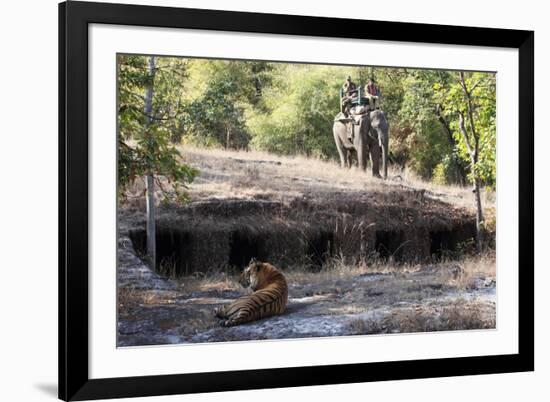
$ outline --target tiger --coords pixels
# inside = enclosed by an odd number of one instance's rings
[[[255,292],[239,298],[229,304],[214,309],[214,315],[221,320],[221,326],[228,327],[238,325],[271,316],[282,314],[285,310],[288,298],[288,288],[286,280],[282,273],[275,267],[268,263],[259,261],[252,259],[248,266],[244,269],[240,276],[239,283],[245,288],[249,287]]]

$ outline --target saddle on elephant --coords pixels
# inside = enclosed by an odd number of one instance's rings
[[[356,90],[354,89],[351,93],[346,91],[345,91],[343,87],[340,91],[340,112],[347,116],[347,115],[351,113],[351,109],[363,106],[370,110],[374,110],[379,108],[379,97],[371,94],[367,92],[360,86]]]
[[[334,117],[333,135],[340,159],[341,166],[350,168],[352,164],[352,156],[357,155],[357,167],[365,171],[369,157],[372,164],[373,177],[380,177],[380,161],[382,161],[384,179],[387,178],[388,156],[389,128],[385,113],[381,110],[378,103],[379,97],[379,91],[374,95],[365,88],[360,86],[354,90],[349,89],[353,85],[346,85],[340,91],[340,112]],[[372,87],[370,91],[375,92]]]
[[[373,110],[367,105],[357,105],[350,107],[347,111],[347,113],[341,112],[337,114],[334,120],[342,122],[346,127],[348,140],[353,142],[353,138],[354,134],[353,126],[359,124],[359,119],[364,115]]]
[[[379,109],[378,96],[372,93],[372,88],[367,85],[363,88],[361,85],[357,86],[351,81],[351,77],[348,77],[340,90],[340,113],[335,117],[335,121],[340,121],[346,125],[349,140],[353,140],[353,124],[357,124],[357,117],[374,110]],[[372,78],[369,83],[369,86],[372,82]]]

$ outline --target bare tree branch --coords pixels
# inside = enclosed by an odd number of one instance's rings
[[[470,142],[469,136],[467,130],[465,126],[464,115],[462,111],[458,111],[459,117],[459,127],[463,137],[468,153],[473,163],[474,160],[473,155],[473,149]]]

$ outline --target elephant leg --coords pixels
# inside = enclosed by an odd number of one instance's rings
[[[379,163],[380,165],[380,159],[381,157],[384,179],[388,178],[387,177],[388,167],[388,155],[389,151],[388,147],[389,143],[389,126],[385,114],[381,111],[377,109],[370,114],[371,120],[371,132],[373,137],[377,139],[380,154]]]
[[[380,146],[376,143],[372,143],[370,146],[370,153],[372,164],[372,173],[374,177],[381,178],[379,171],[380,163],[380,159],[381,153]]]
[[[373,166],[373,162],[371,150],[371,148],[369,145],[368,150],[368,152],[370,163],[371,168]]]
[[[356,151],[350,150],[349,153],[349,166],[350,168],[356,165],[357,156]]]
[[[358,166],[361,171],[365,171],[367,166],[367,160],[368,154],[367,150],[365,146],[362,145],[357,147],[357,152]]]
[[[347,150],[339,150],[341,166],[341,168],[346,168],[348,164]]]
[[[349,151],[345,149],[343,145],[340,141],[335,134],[335,140],[338,153],[340,158],[340,162],[341,168],[345,168],[347,166],[348,160],[348,155]]]

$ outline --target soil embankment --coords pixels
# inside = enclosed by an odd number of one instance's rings
[[[334,257],[343,258],[351,264],[374,258],[389,258],[402,262],[426,261],[434,257],[452,257],[471,248],[475,234],[475,218],[472,211],[454,202],[460,194],[454,193],[447,195],[394,180],[384,182],[356,170],[344,170],[325,162],[289,158],[269,159],[246,159],[232,157],[220,151],[212,153],[196,151],[187,155],[192,165],[199,168],[200,173],[191,189],[191,203],[181,206],[165,206],[160,208],[157,221],[157,266],[169,266],[169,271],[179,275],[220,270],[230,266],[240,269],[253,257],[271,262],[284,269],[307,266],[319,270],[326,261]],[[119,213],[122,235],[128,235],[138,253],[143,252],[146,244],[144,217],[143,211],[126,207]],[[256,155],[244,155],[252,158]]]

